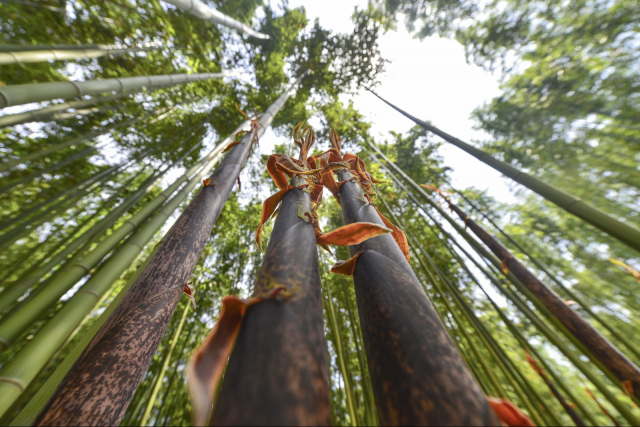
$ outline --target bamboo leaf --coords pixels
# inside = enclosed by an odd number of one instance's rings
[[[359,222],[346,225],[323,235],[316,239],[316,243],[319,245],[324,245],[329,244],[342,246],[358,244],[368,239],[382,234],[389,233],[393,230],[373,223],[363,222]]]

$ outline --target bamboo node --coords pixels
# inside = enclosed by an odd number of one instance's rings
[[[15,379],[9,378],[0,378],[0,382],[11,384],[19,388],[22,393],[24,391],[26,387],[19,381]]]

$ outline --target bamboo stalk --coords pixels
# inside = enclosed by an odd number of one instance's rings
[[[200,0],[164,0],[165,2],[173,5],[183,10],[200,19],[231,28],[255,38],[262,39],[269,39],[268,35],[257,32],[246,25],[208,6]]]
[[[174,349],[179,337],[191,304],[186,302],[182,317],[174,335],[168,353],[165,358],[161,369],[158,375],[158,378],[154,385],[152,392],[142,417],[141,425],[144,426],[148,425],[148,420],[154,405],[163,380]]]
[[[492,276],[488,276],[497,289],[516,305],[546,337],[582,372],[630,423],[640,423],[640,419],[632,412],[626,404],[622,402],[612,393],[601,379],[600,375],[593,372],[567,344],[552,330],[535,315],[524,302],[498,281],[493,282]],[[443,212],[441,208],[426,195],[418,185],[401,171],[380,152],[379,152],[400,175],[435,208],[478,253],[488,262],[492,260],[498,270],[501,266],[500,261],[481,245],[467,234],[465,230]],[[411,196],[406,188],[384,164],[379,164],[393,177],[395,182]],[[507,276],[512,283],[518,282],[510,271]],[[416,206],[429,216],[429,215],[415,199]]]
[[[496,159],[485,152],[474,147],[405,112],[382,98],[370,89],[371,93],[393,108],[425,129],[437,135],[512,179],[528,188],[559,207],[601,230],[637,251],[640,251],[640,230],[611,216],[588,203],[572,195],[530,175],[502,161]],[[371,142],[366,142],[371,146]]]
[[[58,366],[43,385],[11,423],[11,426],[21,426],[32,425],[36,417],[51,397],[67,373],[102,326],[150,261],[153,256],[157,251],[161,242],[159,242],[154,248],[149,257],[134,273],[128,280],[123,288],[100,316],[91,326],[84,335],[67,356]]]
[[[445,180],[455,193],[459,195],[477,212],[488,221],[491,225],[514,245],[538,268],[542,271],[552,280],[567,294],[569,298],[577,302],[580,307],[610,332],[612,336],[618,340],[630,350],[636,357],[640,358],[640,350],[626,337],[609,324],[606,320],[596,313],[586,304],[582,301],[580,297],[563,283],[540,261],[529,252],[504,230],[498,225],[476,205],[461,192],[452,187],[450,183]]]
[[[16,159],[10,160],[0,164],[0,172],[4,172],[16,166],[45,156],[68,147],[92,140],[100,136],[108,133],[114,130],[130,126],[143,117],[139,117],[134,119],[112,124],[101,129],[83,134],[47,148],[39,150]]]
[[[569,306],[552,290],[543,283],[521,263],[494,237],[487,232],[456,205],[447,199],[449,206],[460,218],[464,220],[466,225],[502,262],[539,301],[546,306],[549,310],[587,349],[595,357],[623,384],[631,380],[635,397],[640,399],[640,369],[591,325]]]
[[[285,193],[254,289],[254,295],[267,295],[275,282],[286,289],[282,292],[292,293],[292,298],[282,301],[266,300],[249,308],[245,315],[229,361],[218,399],[211,417],[211,425],[329,425],[330,421],[328,375],[322,308],[321,284],[314,227],[299,212],[311,212],[311,199],[309,193],[296,187]],[[290,185],[297,187],[307,182],[294,175]],[[236,404],[242,396],[242,405]]]
[[[0,51],[0,65],[18,64],[63,60],[91,59],[106,56],[142,52],[146,52],[157,49],[158,47],[117,48],[105,49],[98,47],[93,48],[77,49],[68,50],[62,49],[48,49],[20,51]]]
[[[530,345],[520,332],[479,282],[475,276],[469,269],[458,253],[444,240],[435,231],[429,224],[425,222],[429,228],[436,237],[455,258],[467,274],[483,293],[520,344],[524,350],[533,353],[543,366],[552,376],[554,380],[572,400],[589,420],[594,425],[599,425],[584,405],[571,391],[564,383],[555,373],[542,357],[538,353],[536,349]],[[453,243],[479,270],[497,286],[501,286],[500,282],[491,275],[451,236],[444,229],[440,228],[440,231],[447,237],[449,242]],[[535,393],[534,389],[530,390]]]
[[[86,424],[117,424],[123,415],[171,318],[177,302],[210,234],[219,214],[233,187],[250,150],[254,131],[242,138],[243,143],[234,146],[211,177],[210,182],[214,184],[205,186],[192,201],[174,225],[156,254],[119,305],[99,331],[35,421],[34,425]],[[262,134],[286,101],[299,79],[260,117],[257,133]],[[110,366],[100,376],[94,372],[101,366]],[[109,388],[118,390],[117,394],[111,393]]]
[[[334,344],[336,348],[336,353],[338,360],[339,368],[344,381],[348,412],[349,412],[350,424],[354,426],[360,425],[355,409],[355,400],[352,391],[351,382],[348,376],[344,354],[339,330],[331,294],[330,285],[327,280],[324,262],[321,266],[323,275],[322,282],[327,284],[323,287],[326,293],[326,304],[329,317],[331,331],[334,339]]]
[[[34,102],[39,102],[57,99],[65,99],[99,94],[107,92],[121,92],[134,89],[151,88],[173,85],[216,78],[220,78],[230,75],[225,72],[215,73],[183,74],[145,76],[118,78],[77,82],[57,82],[39,83],[5,86],[0,89],[0,108],[2,108]]]
[[[20,44],[0,44],[0,52],[24,52],[48,50],[77,50],[98,49],[103,50],[128,48],[126,46],[120,45],[94,44],[82,44],[60,45],[42,45]],[[140,48],[156,49],[161,47],[159,43],[152,42],[154,43],[146,43],[136,46]]]
[[[381,425],[499,424],[497,418],[446,332],[444,327],[393,237],[388,234],[369,239],[350,249],[351,255],[361,252],[354,269],[354,282],[368,362]],[[384,224],[375,209],[365,201],[362,190],[358,184],[348,181],[353,177],[349,171],[339,173],[340,181],[345,181],[340,187],[340,195],[345,223],[366,222]]]

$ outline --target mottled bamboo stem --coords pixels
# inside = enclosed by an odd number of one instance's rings
[[[368,362],[381,425],[501,425],[448,334],[410,266],[392,236],[382,235],[367,240],[359,245],[350,247],[351,254],[362,253],[356,262],[354,280],[360,319]],[[345,181],[339,189],[345,223],[363,222],[384,223],[372,205],[368,204],[359,185],[349,181],[353,175],[347,171],[339,173],[339,181]]]
[[[255,295],[266,295],[276,286],[282,286],[293,295],[288,301],[267,300],[248,308],[231,355],[210,425],[330,425],[327,349],[324,334],[321,289],[314,226],[299,214],[311,210],[310,194],[300,189],[292,189],[284,196],[254,290]],[[296,176],[291,185],[301,184]]]

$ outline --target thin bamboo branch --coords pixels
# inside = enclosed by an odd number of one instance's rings
[[[108,49],[94,48],[66,50],[62,49],[51,49],[20,51],[8,51],[0,52],[0,65],[17,64],[44,62],[54,60],[67,60],[90,59],[106,56],[142,52],[146,52],[158,49],[158,47],[139,47],[137,48],[112,48]]]

